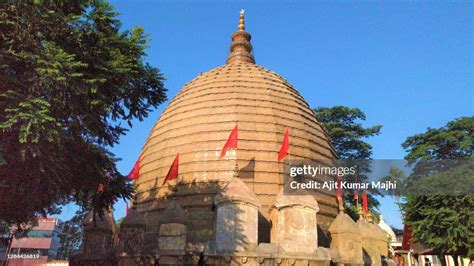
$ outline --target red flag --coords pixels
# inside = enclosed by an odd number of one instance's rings
[[[163,185],[168,181],[170,180],[177,179],[178,175],[179,159],[179,153],[178,153],[171,166],[168,173],[167,174],[164,180]]]
[[[139,175],[140,165],[140,159],[139,157],[135,164],[133,168],[129,174],[128,175],[129,180],[134,180],[138,179]]]
[[[278,161],[280,161],[288,154],[289,148],[289,141],[288,128],[286,128],[283,140],[282,145],[280,149],[278,157]]]
[[[220,158],[222,158],[225,156],[228,149],[237,149],[238,137],[238,128],[237,124],[231,133],[230,133],[229,137],[222,150]]]
[[[366,190],[364,190],[363,193],[363,197],[362,201],[364,214],[367,214],[368,212],[368,200]]]
[[[342,198],[342,191],[341,180],[341,176],[337,176],[337,188],[336,197],[337,197],[340,198],[338,197]]]
[[[358,200],[359,198],[359,191],[357,188],[354,193],[354,200]],[[358,178],[359,177],[355,176],[355,183],[358,183]]]
[[[104,188],[104,184],[100,183],[98,186],[98,188],[97,188],[99,192],[103,192],[105,187]]]

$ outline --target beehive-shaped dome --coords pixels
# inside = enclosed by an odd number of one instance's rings
[[[290,160],[321,160],[334,159],[336,156],[325,132],[310,107],[299,93],[289,82],[279,75],[255,63],[250,42],[250,35],[245,30],[242,13],[238,31],[232,35],[231,51],[226,64],[201,74],[182,88],[169,104],[153,128],[142,150],[137,192],[138,208],[141,211],[161,210],[166,206],[159,201],[170,192],[168,183],[163,184],[175,156],[179,153],[179,187],[178,200],[183,208],[194,206],[190,212],[197,210],[196,206],[201,206],[203,211],[211,205],[214,197],[219,191],[219,182],[227,182],[233,177],[236,159],[239,168],[238,175],[257,196],[262,206],[261,210],[263,217],[268,217],[268,212],[283,184],[284,166]],[[319,221],[329,224],[337,214],[337,207],[335,197],[328,195],[322,195],[317,199],[321,210]],[[221,151],[230,133],[238,124],[238,149],[229,151],[224,158],[220,158]],[[284,161],[278,161],[278,155],[286,129],[289,130],[290,153]],[[205,225],[190,218],[191,228],[194,221],[197,227]]]

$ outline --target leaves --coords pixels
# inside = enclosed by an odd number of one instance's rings
[[[116,158],[107,149],[116,144],[127,129],[119,125],[125,120],[130,126],[135,119],[143,120],[152,109],[166,100],[166,90],[163,84],[164,78],[158,69],[150,66],[144,62],[148,38],[141,27],[121,32],[121,24],[113,7],[104,1],[46,1],[41,3],[19,2],[0,3],[0,209],[0,219],[12,223],[28,222],[35,216],[57,213],[62,205],[73,201],[85,209],[93,209],[99,213],[108,208],[118,199],[131,197],[134,188],[115,168]],[[98,183],[107,184],[103,193],[97,193]]]
[[[372,146],[361,139],[379,135],[382,126],[380,125],[364,128],[359,121],[364,121],[366,118],[365,114],[358,108],[351,108],[344,106],[336,106],[331,108],[323,107],[319,107],[314,110],[316,115],[323,125],[331,139],[333,145],[340,159],[346,160],[349,159],[369,159],[372,154]]]
[[[358,108],[351,108],[344,106],[335,106],[333,107],[319,107],[314,110],[316,116],[323,126],[330,138],[333,146],[340,160],[356,162],[360,171],[358,177],[359,182],[368,179],[364,174],[370,171],[368,163],[372,153],[372,146],[363,140],[380,134],[382,126],[378,125],[366,128],[360,123],[366,119],[365,113]],[[353,199],[353,191],[345,193],[346,210],[353,219],[357,221],[358,213],[356,203]],[[379,204],[376,198],[369,194],[368,197],[370,210],[377,218],[378,214],[376,210]],[[376,191],[370,191],[373,193],[379,193]]]
[[[474,150],[474,117],[461,117],[450,122],[444,127],[437,129],[429,128],[425,133],[417,134],[406,139],[402,146],[406,150],[408,154],[405,158],[412,164],[415,164],[418,160],[423,159],[437,160],[442,159],[456,159],[470,157]]]
[[[51,116],[50,108],[51,106],[48,102],[40,98],[29,97],[20,102],[17,106],[5,109],[5,121],[0,121],[0,129],[6,132],[16,130],[14,129],[19,129],[19,138],[18,140],[20,144],[33,143],[38,143],[42,137],[49,141],[53,141],[57,136],[60,125],[55,118]],[[0,97],[5,98],[6,101],[10,100],[15,101],[15,97],[19,97],[19,95],[13,91],[8,91],[0,96]]]
[[[410,164],[414,166],[414,173],[407,178],[410,186],[406,193],[406,203],[402,205],[405,216],[405,222],[413,227],[414,239],[434,249],[441,254],[461,255],[470,257],[474,257],[474,198],[472,191],[474,184],[474,174],[472,159],[474,144],[474,117],[461,117],[450,122],[445,126],[438,129],[429,128],[426,132],[408,137],[402,145],[408,153],[406,158]],[[458,161],[467,163],[457,163]]]

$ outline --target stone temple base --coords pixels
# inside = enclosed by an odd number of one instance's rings
[[[270,244],[264,243],[258,245],[254,251],[237,252],[237,253],[230,252],[226,255],[224,251],[219,254],[213,254],[212,250],[209,250],[207,254],[204,254],[203,259],[206,265],[247,265],[251,266],[266,265],[281,265],[283,266],[300,265],[329,266],[331,258],[329,249],[323,248],[319,248],[311,253],[289,253],[285,252],[275,244]]]
[[[264,244],[257,247],[256,251],[248,251],[235,253],[221,254],[187,254],[168,252],[156,252],[155,254],[132,256],[125,255],[119,256],[119,266],[146,265],[237,265],[260,266],[280,265],[283,266],[329,266],[331,262],[330,257],[329,249],[323,248],[319,248],[315,252],[310,254],[304,253],[286,253],[279,251],[274,245]]]
[[[355,222],[341,210],[328,229],[331,239],[329,248],[318,246],[317,215],[319,208],[315,199],[310,195],[300,195],[296,196],[279,193],[271,210],[272,225],[270,243],[258,243],[258,209],[260,205],[257,198],[238,177],[234,177],[225,188],[223,192],[215,197],[216,221],[215,239],[208,241],[198,249],[192,249],[187,239],[189,216],[173,195],[167,207],[160,217],[160,222],[156,231],[150,231],[151,238],[146,241],[147,227],[142,216],[134,207],[122,222],[117,235],[111,214],[96,227],[92,222],[85,225],[84,241],[81,247],[82,253],[76,255],[71,265],[117,265],[122,266],[145,265],[239,265],[258,266],[263,265],[304,266],[360,266],[364,265],[380,266],[389,265],[388,261],[383,259],[388,255],[388,239],[383,231],[368,219],[362,218]]]

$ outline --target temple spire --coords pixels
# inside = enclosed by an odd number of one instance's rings
[[[232,39],[232,43],[230,47],[230,53],[227,59],[227,63],[235,63],[240,62],[255,63],[255,60],[252,54],[252,46],[250,42],[252,36],[247,32],[245,30],[245,21],[244,12],[243,8],[240,12],[239,22],[238,27],[238,31],[232,34],[231,39]]]
[[[244,16],[245,10],[243,9],[241,9],[240,14],[239,21],[238,30],[241,31],[245,31],[245,20]]]

